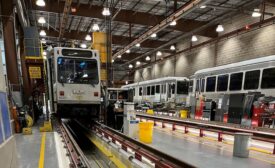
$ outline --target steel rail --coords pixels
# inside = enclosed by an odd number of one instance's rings
[[[206,131],[219,132],[225,132],[225,134],[233,134],[237,132],[249,133],[253,134],[252,139],[264,141],[268,142],[275,143],[275,132],[268,132],[256,130],[239,128],[221,125],[208,123],[197,122],[193,121],[167,117],[163,117],[155,115],[149,115],[140,113],[136,113],[136,116],[140,118],[149,119],[150,119],[154,121],[158,121],[165,122],[169,124],[175,124],[181,126],[186,126],[192,128],[192,127],[195,128],[202,129]]]
[[[75,140],[74,139],[69,130],[72,130],[65,122],[61,121],[60,128],[61,133],[65,144],[67,149],[68,149],[68,153],[70,157],[71,163],[70,167],[81,168],[92,168],[89,163],[88,159],[87,158],[82,151]]]
[[[160,151],[147,145],[129,137],[105,125],[98,122],[95,122],[95,130],[99,131],[104,133],[104,136],[108,136],[112,138],[112,140],[118,141],[118,142],[122,144],[122,150],[124,147],[124,149],[128,147],[132,149],[135,153],[135,158],[141,160],[143,160],[141,158],[142,156],[147,158],[154,163],[155,163],[155,167],[161,167],[165,168],[172,167],[180,168],[181,167],[191,168],[196,167],[190,164],[180,160]]]

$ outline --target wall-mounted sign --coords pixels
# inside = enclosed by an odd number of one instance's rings
[[[30,66],[29,69],[29,74],[31,79],[41,79],[41,68],[36,66]]]

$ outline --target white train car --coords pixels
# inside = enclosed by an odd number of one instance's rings
[[[185,104],[186,102],[186,98],[188,94],[188,87],[189,79],[185,77],[164,77],[162,78],[161,78],[150,80],[135,83],[123,86],[121,87],[123,88],[127,88],[133,91],[133,101],[136,103],[146,102],[157,103],[163,103],[168,101],[173,102]]]
[[[48,75],[48,81],[50,97],[51,111],[56,113],[62,117],[76,117],[85,116],[98,117],[100,108],[100,95],[101,91],[100,78],[100,64],[99,53],[94,50],[73,48],[55,47],[50,54],[47,59]]]
[[[217,96],[223,93],[229,94],[236,93],[260,92],[268,96],[275,96],[275,55],[263,57],[226,65],[210,68],[204,69],[197,71],[191,78],[193,85],[189,87],[193,94],[202,94],[209,98],[217,98]]]

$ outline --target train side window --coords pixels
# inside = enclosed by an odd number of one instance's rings
[[[248,71],[245,73],[244,88],[245,90],[254,89],[258,89],[259,83],[260,74],[260,70],[256,70],[252,71]]]
[[[151,95],[155,95],[155,86],[152,86],[151,89]]]
[[[174,94],[175,94],[175,84],[173,84],[175,83],[171,84],[171,93]]]
[[[147,95],[150,95],[151,91],[151,87],[149,86],[147,86]]]
[[[142,96],[142,91],[143,91],[142,87],[139,87],[139,96]]]
[[[228,80],[229,76],[227,75],[220,75],[219,77],[218,75],[217,90],[218,91],[227,91],[228,85]]]
[[[205,90],[205,79],[202,79],[201,81],[201,85],[200,92],[204,92]]]
[[[242,72],[240,73],[235,73],[230,75],[230,83],[229,90],[232,91],[241,90],[242,86],[243,73]]]
[[[199,80],[197,80],[196,83],[196,91],[199,91]]]
[[[271,88],[275,88],[275,68],[267,68],[269,69],[265,69],[263,70],[262,79],[261,88],[266,89]]]
[[[177,94],[188,94],[188,81],[178,81],[177,84]]]
[[[156,85],[156,93],[159,94],[160,92],[160,85]]]
[[[208,77],[207,79],[206,88],[206,92],[211,92],[215,91],[216,83],[216,76],[212,76],[214,77]]]

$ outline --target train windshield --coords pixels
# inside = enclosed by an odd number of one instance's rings
[[[99,82],[97,61],[92,59],[82,59],[68,58],[60,57],[57,59],[58,77],[58,81],[61,83],[81,84],[98,84]]]

